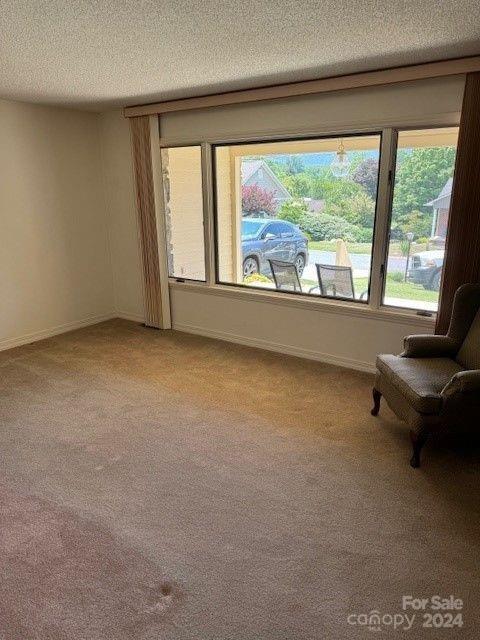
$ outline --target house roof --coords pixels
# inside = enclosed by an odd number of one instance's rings
[[[248,180],[257,172],[260,167],[265,164],[263,160],[255,160],[253,161],[242,161],[241,168],[242,178],[242,182],[246,182]]]
[[[453,182],[453,178],[449,178],[442,189],[438,196],[434,199],[428,202],[427,202],[425,206],[430,206],[436,209],[444,208],[448,208],[450,204],[451,195]]]
[[[291,198],[292,196],[286,188],[267,164],[264,160],[253,160],[251,161],[242,161],[241,166],[242,184],[244,184],[253,178],[257,172],[261,169],[266,173],[274,184],[277,192],[277,197],[280,193],[284,198]]]

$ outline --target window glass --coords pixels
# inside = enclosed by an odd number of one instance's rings
[[[444,260],[458,131],[457,127],[399,132],[388,251],[384,289],[384,304],[430,312],[437,312],[442,272]]]
[[[270,224],[266,229],[265,235],[269,234],[274,236],[277,238],[281,237],[282,233],[284,229],[282,225],[277,223],[278,224]]]
[[[166,236],[169,276],[194,280],[205,281],[205,266],[202,187],[201,152],[200,146],[190,146],[186,147],[163,148],[161,153],[166,224]]]
[[[367,302],[368,298],[378,179],[380,135],[355,136],[234,145],[216,145],[215,150],[217,276],[219,282],[271,289],[289,290],[299,293]],[[292,278],[291,286],[285,287],[286,278]]]

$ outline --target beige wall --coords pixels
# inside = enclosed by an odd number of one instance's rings
[[[96,114],[4,101],[0,101],[0,348],[5,348],[110,316],[113,310],[112,270],[108,242],[99,135],[99,120]]]
[[[137,320],[143,320],[143,290],[136,218],[136,210],[130,140],[129,122],[124,118],[121,109],[99,115],[105,195],[105,202],[109,223],[109,237],[112,262],[113,280],[114,314]]]
[[[320,308],[306,308],[292,299],[289,304],[261,301],[252,297],[248,298],[231,290],[223,295],[200,291],[174,284],[171,291],[172,321],[174,329],[308,358],[367,371],[373,371],[377,353],[399,353],[402,349],[403,336],[416,333],[433,333],[434,324],[430,319],[411,317],[405,319],[379,318],[373,315],[356,313],[348,314]]]

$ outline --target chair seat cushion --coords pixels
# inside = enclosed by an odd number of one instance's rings
[[[388,378],[390,382],[410,403],[417,412],[425,414],[438,414],[442,406],[442,399],[440,394],[445,385],[449,382],[453,375],[464,369],[457,362],[448,358],[409,358],[386,354],[377,356],[377,369]]]

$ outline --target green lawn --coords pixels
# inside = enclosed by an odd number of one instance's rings
[[[426,290],[420,285],[402,282],[397,282],[387,275],[386,288],[386,295],[390,297],[395,298],[433,303],[438,301],[438,292]],[[357,296],[368,289],[368,278],[354,278],[354,283],[355,291]],[[318,285],[318,283],[308,279],[302,279],[302,284],[307,291],[312,286]]]
[[[407,282],[397,282],[387,275],[386,284],[386,295],[390,297],[404,299],[427,302],[438,302],[438,292],[427,290],[422,286]],[[360,292],[366,290],[368,283],[368,278],[354,278],[354,284],[356,292]]]

